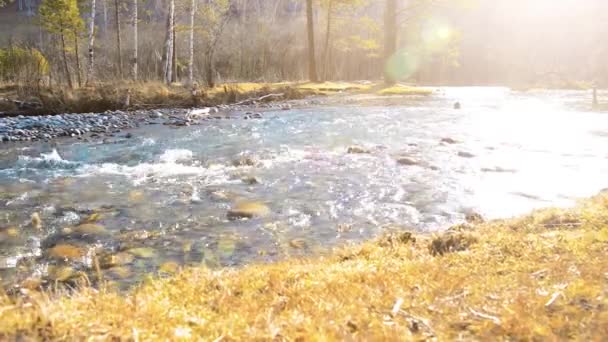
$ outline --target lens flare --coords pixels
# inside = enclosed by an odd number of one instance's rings
[[[385,73],[393,79],[396,80],[404,80],[412,76],[417,72],[420,63],[420,59],[418,55],[414,50],[410,50],[402,49],[395,53],[387,62],[385,66]]]

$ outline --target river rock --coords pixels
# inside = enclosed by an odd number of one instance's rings
[[[229,209],[227,216],[229,220],[245,219],[249,219],[268,216],[270,213],[270,209],[265,205],[259,202],[240,202],[235,205],[230,211]]]
[[[441,139],[441,143],[450,144],[456,144],[460,142],[452,138],[448,137]]]
[[[247,166],[255,166],[256,164],[256,160],[251,157],[245,156],[243,156],[238,159],[233,161],[232,165],[236,167]]]
[[[459,153],[458,151],[458,156],[462,158],[474,158],[475,156],[475,155],[469,152],[460,151]]]
[[[402,158],[397,159],[397,163],[401,165],[408,166],[414,166],[419,165],[419,162],[413,159],[405,157],[400,157]]]
[[[370,154],[371,152],[371,151],[360,146],[350,146],[347,151],[348,154]]]
[[[63,260],[78,260],[84,257],[85,253],[86,255],[85,250],[79,247],[73,245],[67,244],[60,244],[50,248],[47,252],[48,256],[52,258]]]

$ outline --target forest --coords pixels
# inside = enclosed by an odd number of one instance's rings
[[[608,73],[604,62],[608,52],[600,43],[608,30],[605,18],[608,4],[600,0],[586,1],[572,10],[568,4],[545,6],[546,1],[535,1],[533,11],[522,11],[520,1],[459,0],[455,1],[429,0],[392,1],[342,0],[301,1],[297,0],[172,0],[73,0],[65,1],[19,0],[5,2],[5,8],[0,10],[0,48],[0,78],[6,82],[41,82],[47,85],[63,84],[73,87],[118,80],[159,81],[167,83],[198,83],[209,86],[219,83],[242,81],[263,82],[314,80],[376,80],[386,76],[386,69],[392,66],[394,80],[426,85],[457,85],[461,84],[563,87],[578,87],[605,82]],[[575,47],[563,49],[562,40],[570,41]]]

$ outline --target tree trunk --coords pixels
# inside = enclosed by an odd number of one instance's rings
[[[117,44],[117,58],[119,75],[122,80],[123,77],[123,66],[122,51],[121,30],[119,10],[120,9],[119,4],[119,0],[114,0],[115,6],[115,21]]]
[[[62,29],[60,35],[62,47],[62,50],[64,69],[68,83],[69,88],[71,89],[75,88],[73,86],[72,79],[69,68],[67,56],[65,38],[65,34]]]
[[[177,54],[176,43],[177,38],[176,33],[175,16],[173,16],[173,48],[172,61],[173,69],[172,78],[172,82],[177,82],[178,76]]]
[[[88,59],[88,69],[86,75],[86,86],[94,82],[94,55],[95,33],[95,28],[96,6],[96,0],[91,0],[91,10],[89,22],[89,26]]]
[[[384,73],[384,80],[387,85],[394,84],[396,80],[387,67],[390,59],[395,53],[397,48],[397,0],[386,0],[384,34],[384,64],[385,68]]]
[[[132,71],[132,76],[133,80],[138,81],[138,0],[133,0],[133,15],[132,19],[133,37],[134,42],[133,43],[133,50]]]
[[[77,69],[77,74],[78,86],[82,88],[82,73],[80,60],[79,47],[79,41],[77,32],[74,32],[74,39],[75,53],[75,57]]]
[[[328,80],[328,70],[330,62],[330,46],[331,28],[332,10],[333,0],[328,0],[327,17],[326,34],[324,54],[324,74],[323,76],[326,81]]]
[[[314,30],[313,13],[313,7],[312,0],[306,0],[307,10],[307,21],[308,43],[308,54],[309,74],[309,78],[311,82],[318,82],[317,70],[315,56]]]
[[[196,0],[191,0],[190,17],[190,32],[189,51],[188,74],[188,80],[190,85],[194,85],[194,39],[195,17],[196,7],[197,5]]]
[[[174,37],[173,35],[174,31],[173,24],[174,24],[175,4],[174,0],[170,0],[169,5],[169,11],[167,21],[166,39],[165,46],[165,54],[164,77],[164,82],[170,85],[172,78],[172,74],[173,66],[172,68],[173,52],[173,41]]]
[[[205,60],[206,66],[206,71],[205,73],[207,86],[210,88],[214,88],[215,84],[215,78],[213,64],[214,52],[211,50],[206,53],[206,62]]]
[[[108,0],[102,0],[103,21],[103,25],[102,26],[104,34],[107,32],[108,24],[108,14],[107,1],[110,1]]]

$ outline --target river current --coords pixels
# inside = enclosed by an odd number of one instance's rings
[[[78,272],[94,274],[96,256],[100,258],[105,277],[126,286],[140,281],[144,275],[161,271],[172,272],[176,265],[236,266],[254,262],[266,262],[292,256],[321,254],[333,247],[368,239],[390,230],[436,231],[464,221],[465,214],[475,212],[489,219],[522,214],[539,207],[572,205],[577,198],[589,196],[608,186],[608,114],[590,111],[590,93],[581,91],[515,92],[505,88],[441,88],[432,96],[408,99],[351,97],[317,106],[263,112],[260,120],[213,120],[199,126],[184,127],[150,126],[131,131],[132,137],[89,142],[68,139],[47,143],[0,145],[0,278],[5,287],[36,276],[45,282],[68,279]],[[228,220],[227,212],[239,201],[261,202],[271,210],[267,216],[246,220]],[[68,248],[61,250],[57,246],[76,247],[78,254]],[[453,108],[455,101],[462,104],[460,111]]]

